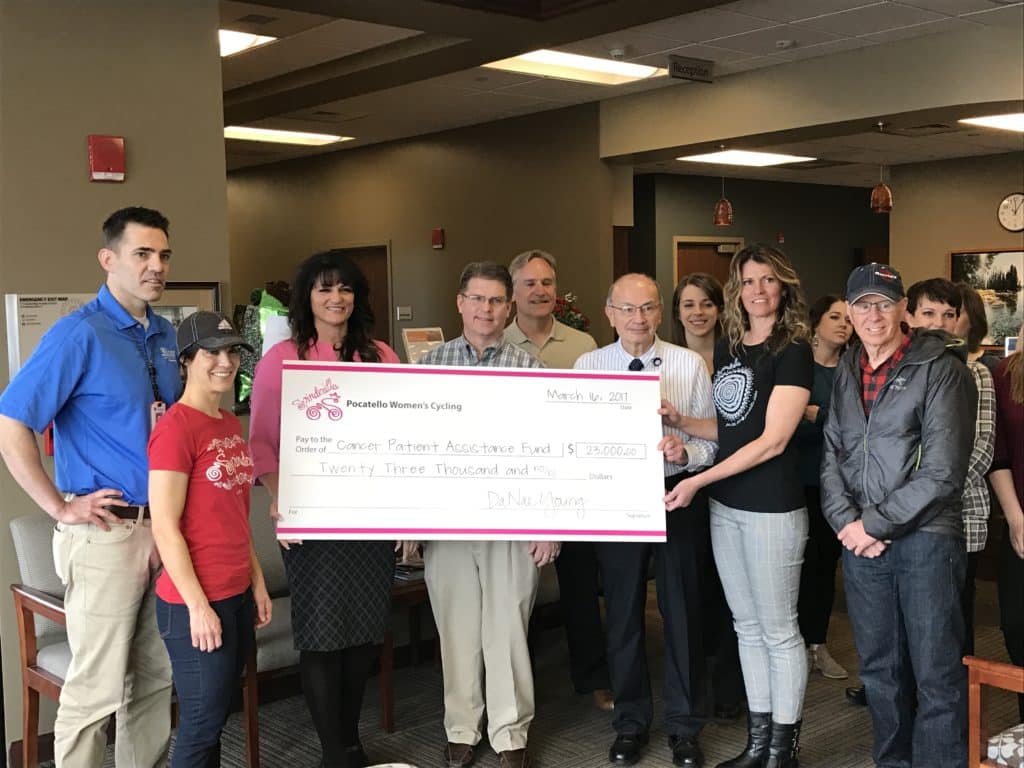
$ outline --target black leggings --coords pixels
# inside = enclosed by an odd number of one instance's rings
[[[998,590],[1002,629],[1006,646],[1011,660],[1015,665],[1024,666],[1024,593],[1024,562],[1012,548],[1008,530],[1004,528],[1004,537],[1000,554],[998,576]],[[1018,700],[1020,717],[1024,721],[1024,695],[1019,695]]]
[[[303,692],[322,746],[324,765],[331,766],[344,764],[346,749],[359,744],[358,727],[364,692],[375,647],[372,643],[333,651],[300,651],[299,670]]]

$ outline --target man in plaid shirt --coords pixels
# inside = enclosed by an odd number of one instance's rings
[[[425,579],[439,636],[443,676],[446,741],[442,754],[448,768],[464,768],[473,763],[486,707],[489,745],[498,753],[500,768],[529,768],[534,764],[527,750],[527,733],[534,714],[533,676],[527,641],[529,622],[539,582],[539,568],[555,560],[561,546],[556,542],[492,541],[431,541],[424,545]],[[535,357],[504,339],[513,289],[511,275],[505,267],[491,262],[473,262],[463,270],[456,302],[463,321],[463,335],[425,353],[419,364],[532,368],[543,367]]]
[[[919,329],[909,334],[903,322],[907,305],[900,274],[887,265],[867,264],[852,271],[847,286],[848,311],[860,341],[842,358],[836,372],[829,420],[825,428],[821,483],[823,512],[845,548],[843,564],[847,601],[875,735],[874,762],[886,768],[966,768],[966,672],[960,661],[965,633],[961,602],[966,566],[962,512],[964,486],[973,445],[977,394],[965,362],[966,344],[939,330]]]

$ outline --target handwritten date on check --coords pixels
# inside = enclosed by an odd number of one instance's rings
[[[658,410],[661,395],[658,374],[330,363],[297,361],[284,363],[280,453],[279,538],[664,541],[663,456],[657,449],[662,433]]]

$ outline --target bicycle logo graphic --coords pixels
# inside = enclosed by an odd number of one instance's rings
[[[308,407],[305,412],[308,419],[313,420],[319,420],[325,411],[329,420],[336,421],[340,420],[343,414],[342,409],[337,405],[340,400],[338,393],[329,393],[318,400]]]

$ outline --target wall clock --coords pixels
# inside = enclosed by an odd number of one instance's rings
[[[1014,232],[1024,231],[1024,193],[1011,193],[1001,200],[997,210],[997,217],[1000,224],[1009,231]]]

